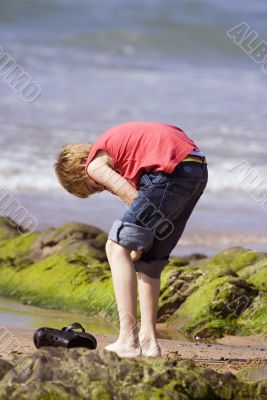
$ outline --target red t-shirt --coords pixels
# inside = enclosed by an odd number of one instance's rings
[[[146,172],[158,172],[163,171],[170,174],[174,169],[192,150],[200,150],[195,143],[178,127],[164,123],[143,121],[138,121],[121,124],[108,129],[93,145],[89,153],[86,164],[86,168],[95,155],[98,150],[104,150],[109,154],[113,161],[113,165],[115,170],[126,179],[139,191],[139,180],[142,174]]]

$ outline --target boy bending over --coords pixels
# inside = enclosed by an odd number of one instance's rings
[[[170,254],[179,241],[188,220],[207,184],[208,178],[207,162],[204,155],[193,141],[179,127],[159,122],[138,121],[117,125],[108,130],[93,144],[70,144],[61,149],[55,164],[55,169],[59,182],[69,193],[82,198],[86,198],[93,194],[106,190],[117,196],[129,206],[121,218],[114,221],[108,234],[106,245],[106,253],[111,270],[120,323],[120,332],[117,341],[105,347],[108,350],[116,352],[120,357],[153,356],[161,356],[161,350],[156,337],[157,306],[160,290],[160,274],[168,263]],[[140,332],[137,331],[137,286],[139,294],[141,317]]]

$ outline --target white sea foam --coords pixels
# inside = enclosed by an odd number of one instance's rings
[[[11,167],[9,160],[1,160],[0,165],[1,185],[8,190],[17,191],[47,191],[61,189],[53,169],[53,163],[40,163],[32,161],[29,166],[22,168],[21,165],[13,163]],[[251,167],[251,173],[258,178],[258,183],[262,182],[261,189],[265,188],[267,190],[267,166],[250,166],[246,164],[244,172],[238,176],[238,165],[242,165],[242,160],[232,160],[214,164],[211,161],[208,165],[208,169],[209,177],[207,186],[205,191],[205,195],[216,194],[231,192],[241,196],[251,191],[253,187],[250,180],[246,179],[246,169]],[[231,173],[235,168],[237,171]]]

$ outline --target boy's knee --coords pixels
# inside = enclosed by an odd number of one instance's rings
[[[105,250],[108,251],[112,248],[114,247],[114,242],[112,240],[108,239],[107,240],[105,246]]]
[[[121,251],[123,249],[129,252],[132,250],[123,246],[122,247],[119,243],[112,241],[114,240],[108,239],[105,245],[106,254],[109,255],[113,254],[116,251]]]
[[[114,247],[114,245],[119,244],[120,246],[128,248],[130,250],[136,250],[147,251],[152,247],[154,239],[154,235],[150,229],[140,226],[136,224],[125,221],[119,220],[115,220],[112,225],[110,230],[108,234],[108,240],[106,244],[106,251],[109,251],[109,249]]]

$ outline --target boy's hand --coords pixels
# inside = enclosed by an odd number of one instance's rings
[[[142,251],[138,251],[132,250],[130,253],[130,254],[132,261],[136,261],[140,259],[142,255]]]

